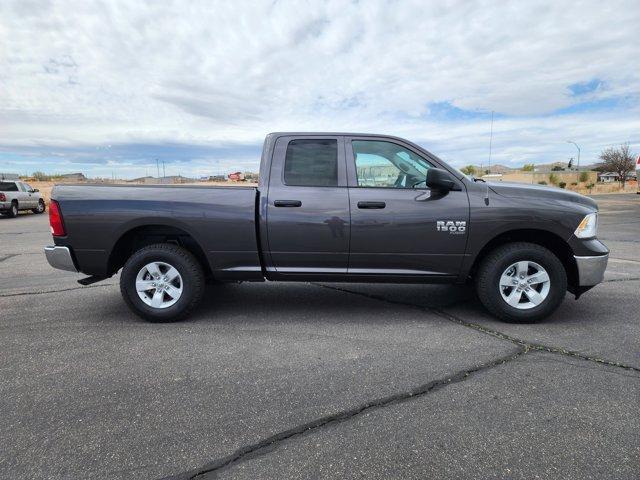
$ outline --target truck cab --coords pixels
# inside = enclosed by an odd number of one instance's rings
[[[273,144],[273,154],[261,203],[263,240],[263,251],[267,252],[266,266],[270,278],[285,280],[299,277],[352,280],[417,281],[454,280],[458,277],[467,239],[466,225],[469,217],[469,204],[465,186],[453,170],[448,170],[451,187],[446,193],[426,186],[428,169],[445,167],[442,163],[399,138],[367,135],[328,135],[272,134],[266,143]]]

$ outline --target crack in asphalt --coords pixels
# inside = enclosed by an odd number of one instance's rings
[[[20,254],[5,254],[7,255],[0,256],[0,262],[2,262],[9,259],[19,255]]]
[[[389,299],[380,295],[359,292],[343,288],[313,283],[316,286],[361,296],[397,305],[408,306],[427,311],[449,321],[465,327],[473,329],[484,334],[522,346],[528,350],[532,350],[563,355],[580,359],[636,372],[640,372],[640,367],[637,367],[610,360],[590,356],[575,351],[553,346],[537,343],[530,342],[478,324],[468,322],[454,315],[437,308],[430,307],[417,304]]]
[[[241,462],[272,451],[283,441],[311,433],[318,429],[347,421],[365,412],[401,403],[430,394],[452,384],[463,382],[474,374],[494,368],[512,361],[527,353],[529,349],[525,346],[520,346],[516,351],[486,363],[482,363],[470,368],[462,370],[445,377],[415,387],[410,390],[373,400],[352,408],[319,418],[273,435],[253,444],[241,447],[231,454],[214,461],[198,469],[171,476],[164,477],[163,480],[201,480],[215,478],[220,471],[231,467]]]
[[[112,286],[117,285],[117,283],[104,283],[102,284],[97,284],[85,286],[71,287],[63,289],[53,290],[39,291],[21,292],[5,294],[1,294],[0,298],[8,297],[12,297],[32,295],[37,295],[63,292],[76,290],[94,288]]]
[[[640,277],[630,277],[628,278],[613,279],[605,280],[601,283],[621,282],[630,281],[635,281],[640,280]]]
[[[389,299],[380,295],[358,292],[344,288],[315,283],[309,283],[318,287],[360,296],[392,304],[415,308],[426,311],[448,321],[498,339],[513,343],[519,348],[510,354],[456,373],[450,376],[429,382],[404,392],[395,394],[365,403],[359,406],[313,420],[288,430],[277,433],[258,442],[238,448],[231,454],[192,471],[165,477],[161,480],[201,480],[217,478],[218,473],[242,462],[270,452],[277,448],[279,444],[293,438],[305,435],[327,426],[348,421],[364,412],[408,401],[423,396],[452,384],[462,382],[474,374],[505,364],[530,352],[542,352],[560,355],[594,363],[618,368],[634,372],[640,372],[640,368],[609,360],[591,356],[563,348],[527,341],[499,331],[466,321],[454,315],[437,308]]]

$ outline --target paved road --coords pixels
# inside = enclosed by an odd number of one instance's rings
[[[50,269],[39,251],[49,240],[46,217],[27,214],[15,219],[0,219],[0,324],[2,343],[0,358],[0,478],[109,479],[204,478],[237,479],[274,478],[597,478],[636,479],[640,464],[640,195],[597,196],[602,211],[600,235],[613,252],[605,283],[575,301],[569,295],[556,315],[539,325],[507,325],[489,318],[468,288],[447,286],[319,284],[243,284],[210,288],[205,304],[189,322],[164,325],[146,324],[130,313],[121,302],[116,278],[90,287],[78,287],[75,275]]]

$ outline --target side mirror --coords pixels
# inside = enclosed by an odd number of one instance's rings
[[[432,190],[441,191],[449,191],[453,189],[456,185],[455,181],[452,179],[450,174],[446,170],[435,168],[430,168],[427,172],[426,182],[426,186]]]
[[[35,188],[37,189],[32,189],[32,192],[35,193],[39,192],[39,189]]]

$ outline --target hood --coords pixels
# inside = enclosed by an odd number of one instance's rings
[[[554,200],[577,204],[596,210],[597,210],[597,203],[590,198],[577,193],[558,188],[536,185],[507,182],[488,182],[488,186],[492,191],[501,196],[521,198],[522,197],[533,197],[533,198]]]

